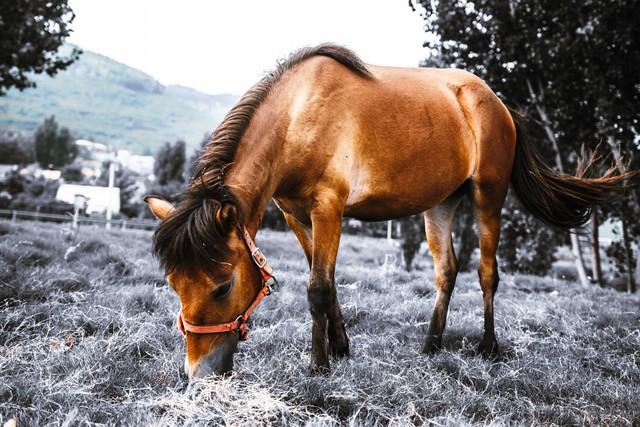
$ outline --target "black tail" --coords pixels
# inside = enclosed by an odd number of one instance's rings
[[[609,203],[619,197],[624,190],[624,182],[635,172],[622,172],[614,165],[600,177],[594,178],[589,177],[600,158],[594,152],[581,160],[576,176],[558,172],[547,166],[529,144],[517,113],[511,112],[516,127],[517,137],[515,158],[511,178],[511,183],[519,200],[530,213],[549,225],[566,229],[580,227],[588,221],[593,206]]]

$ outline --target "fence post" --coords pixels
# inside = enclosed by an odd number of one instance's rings
[[[15,210],[13,210],[12,213],[11,221],[14,222],[16,222],[17,218],[17,211]]]
[[[122,221],[122,225],[121,229],[124,230],[126,230],[126,219],[123,219]]]

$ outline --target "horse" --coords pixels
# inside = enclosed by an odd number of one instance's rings
[[[484,307],[484,332],[478,351],[491,358],[500,352],[494,329],[494,299],[499,281],[496,256],[500,232],[500,214],[510,184],[524,207],[538,218],[555,227],[567,229],[585,224],[593,206],[609,202],[620,194],[627,176],[613,167],[598,177],[593,177],[594,156],[576,176],[557,172],[545,165],[526,138],[520,120],[479,77],[458,69],[398,68],[365,64],[354,52],[336,44],[324,44],[295,51],[243,95],[218,126],[200,157],[191,181],[175,206],[160,197],[146,196],[149,209],[161,221],[153,236],[153,251],[165,269],[169,285],[177,292],[181,306],[177,324],[186,337],[185,369],[189,378],[230,372],[237,343],[246,337],[246,321],[258,302],[270,292],[273,271],[253,242],[268,203],[273,199],[298,240],[311,268],[307,292],[311,320],[311,372],[328,371],[331,357],[348,357],[350,346],[333,278],[344,216],[366,221],[384,221],[423,212],[427,242],[434,261],[435,303],[422,350],[429,354],[441,348],[450,300],[458,271],[451,233],[455,210],[463,197],[471,198],[477,223],[480,257],[478,272]]]

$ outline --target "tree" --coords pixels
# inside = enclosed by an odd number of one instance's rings
[[[31,73],[39,74],[44,72],[51,76],[65,69],[79,57],[81,51],[74,48],[68,56],[62,56],[57,52],[71,32],[70,25],[76,16],[68,4],[68,0],[12,0],[3,2],[0,11],[0,96],[5,94],[7,89],[14,87],[20,90],[36,85],[30,78]]]
[[[172,202],[177,201],[185,186],[186,150],[186,144],[182,141],[178,141],[174,144],[166,143],[156,152],[154,167],[155,183],[149,189],[149,193],[163,197]]]
[[[581,144],[595,146],[599,140],[620,139],[623,132],[638,134],[637,106],[640,94],[640,33],[636,30],[640,14],[639,0],[571,0],[560,2],[549,0],[440,0],[436,2],[420,0],[410,2],[411,7],[419,3],[425,10],[426,30],[433,35],[425,44],[448,65],[469,70],[480,76],[509,103],[528,116],[531,132],[547,144],[539,149],[559,170],[568,172],[576,166]],[[578,272],[586,279],[577,236],[571,234]],[[630,140],[626,137],[626,146],[630,147]]]
[[[77,153],[77,148],[73,142],[72,136],[67,128],[58,129],[58,125],[54,116],[45,119],[43,123],[37,129],[35,135],[35,156],[38,163],[44,168],[61,168],[69,164],[75,157]]]
[[[0,163],[9,164],[18,164],[22,165],[31,163],[35,161],[34,152],[34,145],[32,140],[24,137],[17,133],[6,131],[4,132],[0,132]]]
[[[420,246],[425,240],[424,222],[421,215],[413,215],[415,216],[406,217],[399,220],[401,225],[401,245],[406,271],[411,271],[413,259],[419,250]]]
[[[195,173],[197,163],[205,148],[211,139],[211,133],[205,133],[202,138],[199,148],[195,150],[193,154],[189,160],[188,171],[191,178]]]
[[[159,185],[166,185],[173,181],[183,183],[185,179],[186,149],[185,142],[179,140],[174,144],[166,143],[156,152],[154,167],[154,174]]]

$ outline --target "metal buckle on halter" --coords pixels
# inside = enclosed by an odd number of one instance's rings
[[[260,248],[256,247],[251,253],[251,255],[258,268],[262,268],[267,264],[267,260],[266,258],[260,249]],[[259,256],[261,256],[262,262],[259,261]]]
[[[237,326],[235,330],[236,333],[237,331],[240,335],[242,333],[241,329],[244,322],[243,315],[239,315],[235,320]]]
[[[267,291],[266,295],[270,295],[273,293],[273,289],[278,286],[278,278],[277,280],[274,276],[270,276],[264,283],[264,287],[265,285],[267,287]]]

